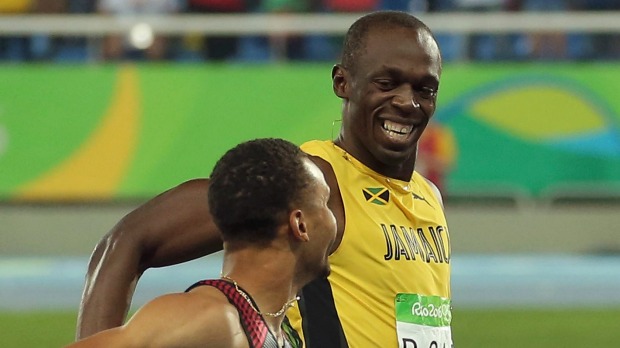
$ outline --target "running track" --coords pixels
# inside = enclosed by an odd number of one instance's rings
[[[513,307],[620,307],[620,256],[582,255],[561,255],[454,255],[451,261],[453,268],[453,305],[458,308]],[[72,310],[77,308],[81,294],[87,262],[87,257],[74,258],[0,257],[0,310]],[[198,279],[218,277],[221,264],[221,254],[216,254],[202,259],[171,267],[147,271],[138,285],[133,303],[134,307],[140,306],[153,297],[164,293],[181,291]]]

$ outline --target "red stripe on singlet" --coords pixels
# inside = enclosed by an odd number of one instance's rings
[[[236,307],[240,315],[240,321],[250,340],[253,348],[262,348],[266,341],[269,330],[264,320],[252,307],[248,302],[236,289],[234,285],[229,282],[222,280],[206,280],[200,282],[201,284],[213,286],[220,290],[228,298],[230,303]]]

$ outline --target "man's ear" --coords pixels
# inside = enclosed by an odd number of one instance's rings
[[[290,213],[289,218],[289,225],[291,229],[293,237],[301,241],[305,242],[309,241],[309,237],[307,229],[307,225],[305,221],[305,216],[301,210],[297,209]]]
[[[333,90],[335,94],[339,97],[344,99],[348,98],[348,73],[346,69],[340,64],[336,64],[332,69],[332,78]]]

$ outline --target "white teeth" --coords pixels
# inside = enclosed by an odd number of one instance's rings
[[[410,124],[409,126],[400,124],[392,121],[386,120],[385,120],[383,124],[383,128],[386,130],[400,134],[406,134],[410,133],[413,127]]]

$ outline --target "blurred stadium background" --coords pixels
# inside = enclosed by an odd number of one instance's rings
[[[420,168],[443,187],[453,247],[454,336],[458,347],[502,347],[617,346],[620,341],[620,109],[620,1],[588,0],[519,1],[515,0],[235,1],[175,1],[1,0],[0,5],[0,325],[1,347],[57,347],[71,340],[88,257],[96,242],[124,215],[149,198],[188,179],[207,176],[216,158],[237,142],[257,137],[278,136],[300,143],[310,139],[331,139],[338,132],[339,101],[331,92],[329,69],[336,62],[342,33],[363,12],[383,7],[414,12],[434,30],[444,55],[444,69],[432,136],[421,151]],[[217,276],[220,259],[216,255],[177,266],[147,271],[138,287],[134,307],[161,293],[181,290],[196,279]]]

